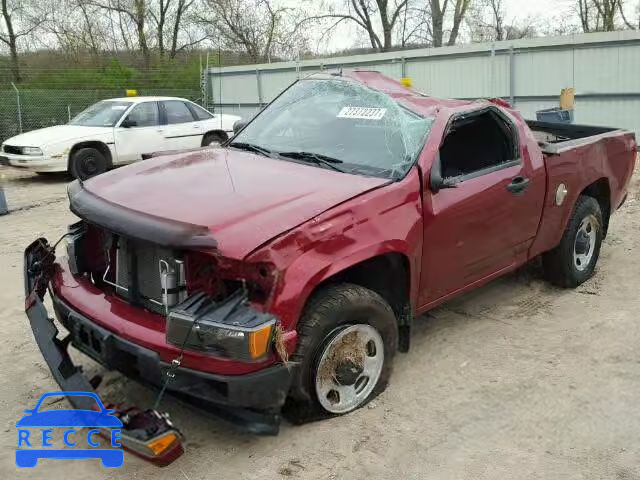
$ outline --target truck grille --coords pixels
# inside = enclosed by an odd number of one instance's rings
[[[115,269],[114,276],[116,291],[118,295],[132,303],[139,304],[152,311],[162,314],[166,313],[167,306],[171,307],[183,299],[187,289],[184,285],[184,271],[182,263],[174,251],[151,244],[124,237],[118,237],[116,241],[116,257],[111,263]],[[163,271],[165,275],[165,290],[162,279]]]

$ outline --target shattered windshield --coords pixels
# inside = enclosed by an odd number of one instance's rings
[[[70,125],[88,126],[113,127],[132,104],[132,102],[120,101],[101,101],[89,107],[80,113],[69,122]]]
[[[350,173],[366,174],[391,178],[401,178],[410,169],[421,149],[433,123],[433,118],[424,118],[401,106],[387,95],[354,82],[337,78],[333,79],[308,79],[297,82],[272,103],[238,134],[230,146],[249,150],[277,158],[306,162],[323,167]]]

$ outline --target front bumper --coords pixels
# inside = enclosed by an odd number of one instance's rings
[[[49,288],[49,280],[55,267],[53,263],[40,274],[49,278],[36,278],[30,263],[30,254],[37,242],[33,243],[25,252],[25,277],[26,311],[36,340],[56,380],[64,390],[76,390],[91,391],[91,384],[73,364],[67,350],[69,343],[108,369],[117,370],[130,377],[152,386],[161,387],[166,379],[166,372],[170,365],[162,360],[156,352],[135,344],[105,329],[68,305]],[[185,399],[211,413],[221,416],[246,431],[258,434],[278,434],[280,420],[280,409],[288,394],[291,378],[288,368],[281,364],[241,375],[218,375],[181,367],[174,371],[175,375],[165,388],[174,395]],[[64,340],[57,339],[58,331],[41,300],[48,289],[58,321],[70,332]]]
[[[8,166],[39,172],[61,172],[67,170],[67,166],[66,157],[54,158],[47,155],[17,155],[4,152],[0,152],[0,165]]]
[[[176,392],[183,396],[225,406],[261,409],[278,409],[284,404],[290,384],[290,375],[286,366],[280,364],[252,373],[234,376],[217,375],[180,367],[174,372],[175,376],[167,386],[167,390]],[[117,370],[130,377],[160,388],[166,378],[165,374],[170,365],[162,361],[157,353],[130,342],[97,325],[80,313],[74,310],[53,294],[52,297],[55,312],[58,319],[72,335],[72,345],[110,370]]]

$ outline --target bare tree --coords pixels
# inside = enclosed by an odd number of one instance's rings
[[[147,19],[149,15],[149,9],[148,0],[81,0],[90,5],[92,5],[109,13],[109,14],[116,13],[119,17],[122,34],[123,38],[126,38],[124,20],[132,22],[136,33],[137,45],[142,55],[146,67],[150,66],[150,50],[147,38],[146,28],[147,26]]]
[[[89,5],[82,0],[53,0],[47,6],[49,17],[44,26],[45,31],[51,33],[57,41],[60,49],[65,52],[78,53],[88,51],[96,58],[109,47],[105,37],[108,37],[107,25],[95,7]],[[51,48],[51,41],[45,37],[42,43],[45,48]]]
[[[6,45],[9,49],[12,77],[15,82],[19,82],[21,77],[18,53],[18,43],[21,38],[28,36],[41,27],[46,20],[46,16],[35,15],[34,12],[28,12],[27,7],[31,5],[15,0],[1,0],[2,13],[3,23],[0,27],[0,41]]]
[[[170,38],[169,57],[174,59],[178,51],[203,41],[205,37],[201,37],[197,40],[191,40],[182,45],[179,44],[181,30],[187,30],[184,25],[185,15],[194,4],[196,0],[158,0],[149,11],[151,16],[154,21],[156,29],[157,46],[160,57],[164,57],[167,51],[166,40],[166,32],[167,24],[171,23]]]
[[[332,3],[321,5],[320,9],[326,13],[308,16],[301,21],[298,27],[302,27],[312,21],[322,21],[327,20],[332,23],[325,29],[324,35],[332,31],[344,22],[349,22],[356,25],[365,31],[372,48],[381,51],[387,51],[393,46],[394,29],[397,25],[401,16],[407,12],[409,0],[344,0],[337,10]],[[381,32],[379,32],[378,25],[380,25]],[[405,20],[404,25],[408,25]]]
[[[456,0],[455,5],[453,19],[453,25],[449,37],[448,43],[446,44],[450,46],[455,45],[459,33],[459,29],[462,22],[470,5],[472,0]]]
[[[412,43],[417,43],[430,44],[432,36],[431,25],[429,18],[430,16],[428,8],[429,3],[422,0],[410,0],[407,3],[401,15],[401,23],[399,26],[397,34],[397,42],[402,48]]]
[[[450,31],[448,41],[445,43],[450,46],[455,45],[459,34],[460,26],[473,0],[430,0],[430,11],[432,27],[432,43],[435,48],[443,45],[444,37],[444,25],[447,12],[449,6],[453,1],[453,8],[452,27]]]
[[[192,40],[178,47],[179,35],[184,23],[185,15],[195,2],[195,0],[178,0],[177,7],[174,13],[170,54],[170,58],[174,58],[179,51],[197,44],[205,39],[206,35],[198,37],[194,40]]]
[[[198,22],[208,33],[208,37],[221,47],[243,51],[251,61],[256,62],[270,61],[273,55],[292,49],[297,41],[301,32],[293,32],[294,20],[289,16],[294,13],[292,9],[284,7],[274,7],[271,0],[205,0],[206,8],[198,12],[196,16]]]
[[[504,5],[503,0],[480,0],[471,7],[466,23],[469,31],[471,41],[479,42],[486,41],[494,41],[511,40],[523,38],[530,38],[536,36],[537,32],[537,19],[534,17],[527,17],[520,19],[508,19]]]
[[[625,0],[578,0],[576,9],[579,16],[580,22],[582,29],[585,33],[599,31],[614,31],[625,27],[633,29],[640,28],[640,17],[637,25],[633,25],[626,17],[625,12]],[[619,22],[619,16],[622,23]]]
[[[635,24],[629,21],[626,16],[624,10],[623,2],[621,1],[619,4],[620,15],[621,15],[624,25],[628,28],[634,30],[640,30],[640,0],[639,1],[635,8],[635,13],[637,18]]]

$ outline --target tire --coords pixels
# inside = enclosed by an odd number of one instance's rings
[[[221,132],[212,132],[206,134],[203,139],[202,143],[202,147],[220,144],[227,140],[227,136]]]
[[[74,152],[70,160],[69,172],[75,179],[85,180],[103,173],[107,171],[109,165],[107,159],[99,150],[92,148],[81,148]]]
[[[586,281],[594,274],[596,264],[598,260],[603,238],[603,224],[602,212],[599,204],[594,198],[586,196],[580,196],[577,201],[561,240],[557,247],[543,255],[543,265],[545,276],[552,284],[565,288],[574,288]],[[590,236],[589,240],[585,240],[585,236]]]
[[[393,359],[397,349],[398,335],[397,319],[388,303],[378,294],[364,287],[347,283],[328,286],[314,294],[304,311],[298,326],[299,338],[297,350],[291,359],[297,366],[293,374],[291,390],[283,411],[284,416],[292,423],[299,424],[348,413],[365,405],[385,389],[390,376]],[[352,402],[346,394],[341,399],[337,389],[353,392]],[[373,365],[370,376],[367,376],[368,365]],[[327,390],[327,395],[321,398],[318,393]]]

